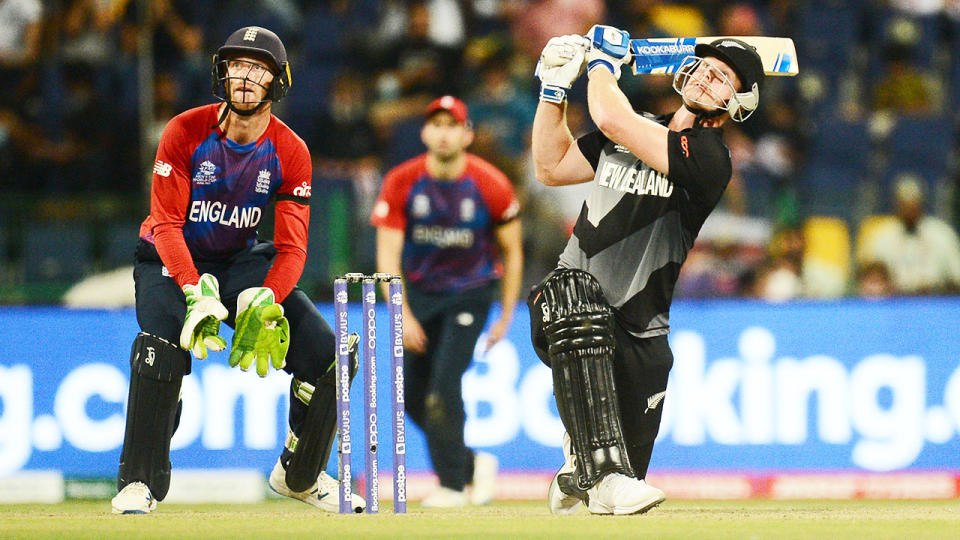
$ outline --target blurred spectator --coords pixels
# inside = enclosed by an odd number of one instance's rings
[[[701,7],[693,4],[679,3],[656,2],[649,8],[648,15],[653,26],[658,29],[667,36],[699,36],[716,35],[711,32],[711,27]],[[710,4],[706,2],[699,2],[705,5]]]
[[[381,35],[401,22],[406,31],[396,39],[382,42],[376,54],[377,61],[372,67],[377,70],[375,102],[371,109],[370,119],[384,147],[384,166],[391,167],[423,151],[418,132],[422,123],[420,115],[427,103],[442,94],[459,94],[462,82],[458,74],[462,50],[436,42],[431,37],[431,24],[444,24],[443,19],[432,19],[429,2],[417,1],[409,4],[389,2],[381,20]],[[392,24],[383,18],[396,19]]]
[[[523,88],[519,88],[507,69],[510,61],[509,51],[488,58],[480,70],[479,83],[467,96],[467,101],[471,111],[471,117],[474,124],[476,139],[475,144],[486,146],[484,140],[489,138],[499,151],[514,159],[518,158],[529,144],[530,131],[537,104],[535,94]],[[508,173],[508,177],[517,177]]]
[[[172,0],[152,0],[152,12],[154,23],[157,29],[154,46],[157,65],[161,69],[178,67],[182,69],[188,69],[194,72],[201,71],[207,76],[209,67],[206,62],[207,58],[204,49],[204,35],[201,27],[185,19],[179,11]]]
[[[41,23],[42,7],[38,0],[0,0],[0,72],[4,77],[4,81],[0,88],[0,178],[0,185],[15,185],[15,181],[8,172],[14,167],[15,158],[14,153],[23,146],[32,129],[26,127],[22,115],[23,99],[32,90],[29,77],[39,52],[41,33]]]
[[[379,151],[374,130],[368,119],[368,108],[369,98],[367,94],[366,81],[354,73],[344,71],[336,76],[329,101],[329,105],[320,112],[307,136],[311,143],[311,152],[322,168],[332,166],[336,163],[347,167],[352,161],[376,155]]]
[[[384,69],[377,80],[378,97],[384,101],[419,94],[439,95],[458,91],[457,79],[447,75],[453,75],[459,63],[459,50],[451,44],[434,41],[431,31],[432,23],[443,24],[442,20],[432,21],[428,2],[420,1],[411,3],[407,9],[407,29],[404,34],[381,53],[378,59],[378,66]]]
[[[873,90],[873,105],[874,109],[914,115],[927,115],[936,112],[943,92],[942,85],[934,76],[918,67],[915,59],[920,30],[915,23],[906,19],[895,19],[888,27],[887,40],[883,48],[883,73]]]
[[[75,62],[102,65],[110,60],[113,47],[112,42],[129,3],[129,0],[73,0],[67,9],[63,23],[60,50],[63,59]]]
[[[755,7],[748,3],[736,3],[725,6],[721,9],[718,25],[717,35],[732,36],[745,36],[764,35],[765,33],[761,25],[760,16]]]
[[[909,14],[922,16],[934,14],[940,10],[946,2],[943,0],[890,0],[889,5],[894,8]]]
[[[41,33],[41,24],[42,6],[38,0],[0,0],[0,69],[6,71],[23,68],[36,61],[39,53]],[[6,86],[11,81],[4,81]]]
[[[873,235],[871,242],[863,248],[866,261],[878,261],[888,266],[896,291],[901,294],[931,294],[956,293],[960,288],[960,240],[954,230],[944,221],[932,216],[925,215],[923,187],[918,179],[911,175],[903,175],[896,181],[894,191],[894,204],[897,220],[884,223]]]
[[[426,4],[430,21],[428,35],[431,41],[439,46],[458,50],[466,40],[466,23],[464,14],[461,9],[461,3],[456,0],[431,0]]]
[[[757,269],[765,254],[765,247],[770,241],[770,225],[766,220],[739,215],[730,212],[728,202],[722,202],[724,208],[716,210],[708,217],[702,228],[694,246],[688,254],[677,281],[675,293],[677,297],[703,298],[716,297],[735,297],[745,294],[745,287],[754,281]],[[725,191],[724,200],[730,195]]]
[[[894,295],[895,289],[891,279],[889,270],[883,262],[876,261],[859,266],[856,277],[856,295],[866,298],[885,298]]]
[[[731,239],[714,243],[702,242],[694,247],[689,253],[675,288],[677,297],[694,298],[733,297],[740,295],[742,278],[749,269],[738,255],[739,245]]]
[[[467,2],[471,7],[469,28],[470,34],[475,36],[503,32],[509,29],[509,21],[517,12],[523,8],[524,0],[472,0]]]
[[[754,283],[750,283],[750,287],[747,293],[752,296],[771,302],[782,302],[801,297],[804,289],[803,282],[804,258],[805,243],[802,228],[795,226],[787,226],[778,231],[774,236],[770,243],[768,260],[757,270]]]
[[[604,21],[606,12],[603,0],[532,0],[514,17],[512,27],[513,41],[521,52],[531,58],[538,58],[543,47],[551,37],[569,34],[584,34],[592,25]]]

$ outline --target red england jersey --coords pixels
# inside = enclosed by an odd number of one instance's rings
[[[477,287],[498,279],[501,270],[497,262],[496,228],[517,217],[519,204],[511,184],[505,175],[491,164],[472,154],[467,154],[467,166],[461,177],[453,180],[431,178],[426,166],[426,153],[395,167],[387,174],[371,217],[372,225],[403,230],[405,234],[402,259],[402,269],[406,282],[426,292],[455,292]]]
[[[286,297],[299,280],[306,260],[312,168],[309,152],[304,141],[272,114],[267,129],[256,141],[241,146],[229,140],[217,125],[217,103],[189,110],[175,117],[167,124],[160,142],[153,170],[150,214],[139,229],[141,238],[155,245],[164,265],[179,285],[198,282],[199,276],[194,261],[223,261],[257,242],[257,229],[266,206],[272,200],[276,201],[274,243],[277,249],[277,255],[263,285],[272,289],[278,303]]]

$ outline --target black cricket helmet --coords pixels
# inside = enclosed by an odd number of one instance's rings
[[[740,91],[736,93],[729,104],[729,113],[734,120],[741,121],[749,117],[759,104],[759,94],[765,78],[765,74],[761,59],[754,47],[738,39],[732,38],[720,38],[708,44],[697,44],[695,48],[695,54],[700,57],[712,56],[720,59],[730,66],[740,79],[741,85]]]
[[[245,26],[232,33],[214,55],[212,69],[213,94],[219,99],[230,102],[227,90],[227,60],[239,56],[249,56],[264,61],[275,77],[266,94],[266,100],[276,102],[283,98],[292,84],[291,72],[285,48],[279,37],[268,29],[256,26]]]
[[[682,96],[689,79],[697,79],[703,89],[707,89],[702,79],[704,76],[700,67],[704,65],[704,57],[714,57],[726,63],[737,75],[741,83],[739,91],[721,71],[707,64],[706,71],[712,71],[730,87],[733,93],[726,103],[712,110],[706,110],[700,107],[719,101],[720,97],[710,89],[706,103],[693,98],[693,104],[683,103],[687,108],[703,118],[715,117],[727,112],[734,121],[742,122],[756,110],[759,104],[760,88],[764,82],[765,74],[761,60],[754,47],[740,40],[733,38],[720,38],[708,44],[702,43],[696,45],[694,55],[685,57],[674,76],[673,89]]]

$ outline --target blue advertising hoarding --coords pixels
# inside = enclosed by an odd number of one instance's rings
[[[676,302],[672,311],[671,343],[676,358],[666,399],[663,424],[651,468],[660,471],[734,471],[754,473],[777,471],[960,471],[960,368],[960,299],[913,299],[882,301],[801,302],[778,305],[746,301]],[[138,329],[133,311],[76,310],[31,307],[0,310],[0,475],[31,469],[58,469],[68,476],[114,476],[123,438],[130,344]],[[559,465],[562,428],[553,403],[550,371],[538,361],[529,343],[529,316],[520,308],[508,336],[488,352],[478,347],[475,364],[464,378],[467,444],[497,454],[505,471],[548,471]],[[225,351],[193,364],[193,372],[183,383],[184,413],[172,446],[174,468],[254,467],[268,472],[278,456],[286,430],[288,375],[274,372],[265,379],[227,367]],[[380,305],[380,439],[389,438],[389,401],[386,308]],[[422,437],[414,425],[408,425],[407,468],[413,473],[430,469]],[[359,308],[351,305],[351,325],[360,327]],[[362,418],[361,399],[353,399],[354,418]],[[324,317],[332,321],[333,305],[320,305]],[[382,455],[380,469],[388,471],[390,455]],[[362,470],[362,458],[354,456],[355,466]]]

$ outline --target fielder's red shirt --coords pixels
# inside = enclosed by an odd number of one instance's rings
[[[372,225],[403,230],[405,234],[402,258],[402,270],[407,283],[425,292],[455,292],[477,287],[498,279],[501,270],[497,262],[498,249],[495,229],[517,217],[519,206],[513,187],[505,175],[491,164],[472,154],[467,154],[467,164],[463,175],[454,181],[431,178],[426,166],[426,153],[395,167],[385,176],[382,188],[371,217]]]
[[[306,260],[312,171],[311,159],[305,143],[287,126],[272,114],[266,131],[255,141],[242,146],[228,139],[220,128],[211,128],[218,120],[217,103],[188,110],[173,118],[164,130],[154,163],[150,214],[140,228],[140,238],[155,245],[163,263],[179,285],[194,284],[200,279],[194,261],[223,261],[257,242],[257,228],[269,201],[276,200],[274,242],[278,253],[263,285],[272,289],[278,303],[286,297],[299,280]]]

